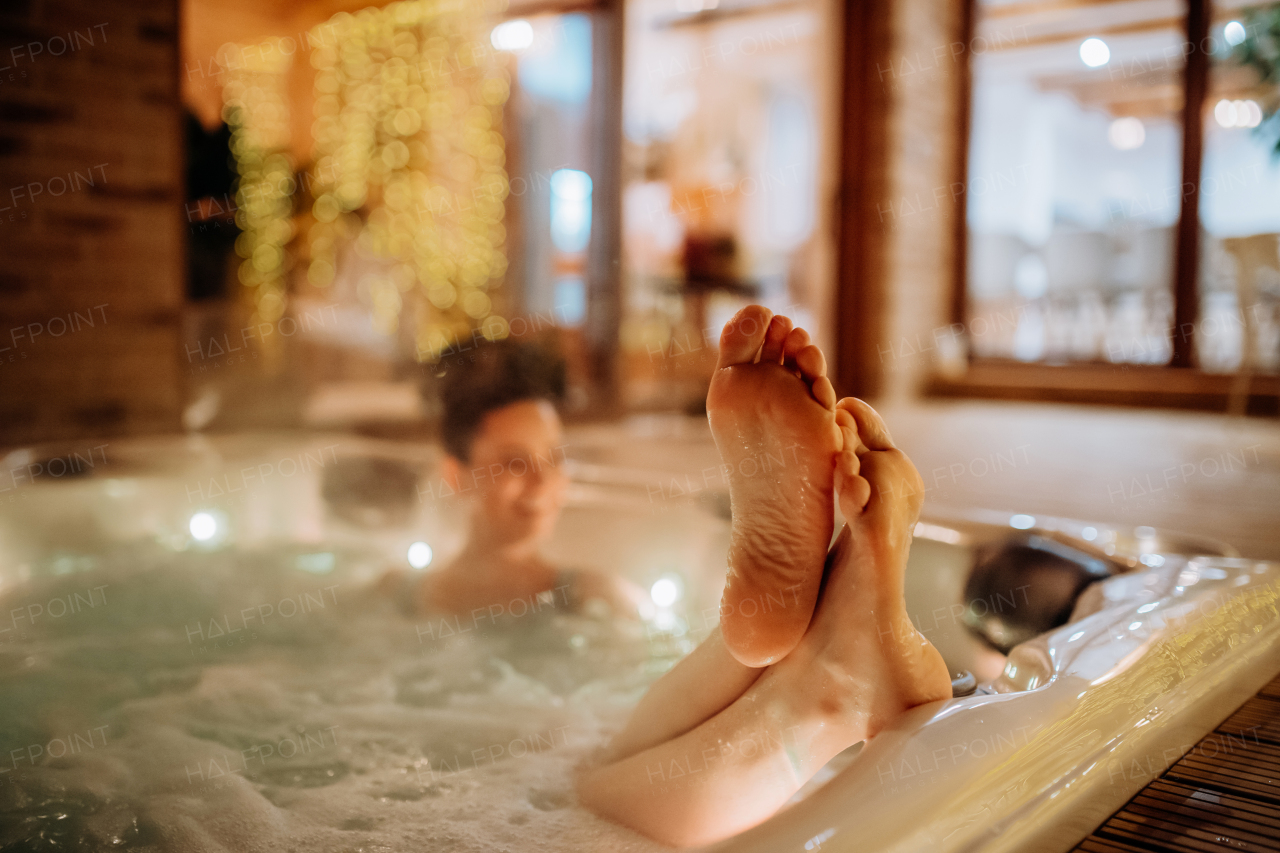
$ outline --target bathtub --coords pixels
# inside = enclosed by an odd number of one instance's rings
[[[637,437],[606,428],[580,430],[569,450],[570,499],[551,550],[557,562],[614,570],[647,588],[664,579],[680,592],[677,603],[650,611],[643,627],[626,630],[555,613],[544,601],[514,601],[467,624],[402,616],[370,589],[387,569],[429,570],[461,546],[465,506],[435,475],[439,452],[428,446],[312,434],[174,438],[26,448],[4,457],[0,502],[0,846],[34,839],[102,848],[253,849],[662,850],[572,806],[572,769],[617,730],[642,691],[714,626],[728,537],[726,490],[706,476],[705,429],[675,425]],[[717,850],[1067,850],[1150,779],[1132,769],[1170,762],[1280,669],[1280,566],[1240,559],[1228,546],[1157,531],[1004,513],[934,508],[917,528],[907,579],[908,613],[956,672],[968,671],[977,685],[972,695],[916,709],[872,742],[841,755],[776,816]],[[1130,570],[1092,586],[1068,624],[1000,653],[965,627],[965,585],[976,548],[1018,530],[1037,530],[1102,550]]]

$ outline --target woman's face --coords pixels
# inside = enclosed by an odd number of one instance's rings
[[[510,404],[487,414],[472,442],[470,461],[458,462],[461,488],[475,490],[481,533],[499,545],[544,538],[550,535],[563,505],[567,483],[564,470],[565,452],[561,422],[553,406],[547,401],[531,400]]]

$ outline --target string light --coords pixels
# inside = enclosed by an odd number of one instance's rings
[[[287,269],[286,246],[294,235],[291,194],[295,191],[294,165],[288,152],[290,127],[286,82],[293,51],[286,52],[277,37],[250,48],[228,43],[221,48],[217,58],[223,72],[223,118],[231,130],[230,146],[237,167],[236,222],[241,231],[234,248],[241,259],[237,277],[250,291],[254,305],[253,319],[273,323],[283,315],[286,304],[285,276]]]
[[[315,83],[313,226],[309,230],[308,281],[321,288],[333,282],[337,269],[337,249],[347,241],[379,270],[365,281],[376,327],[388,334],[398,331],[403,317],[411,318],[417,358],[428,361],[478,328],[487,338],[505,338],[509,328],[498,312],[497,288],[506,272],[504,202],[509,192],[501,111],[511,89],[505,63],[491,45],[484,4],[439,0],[407,0],[383,8],[336,14],[324,27],[337,36],[334,44],[311,51]]]

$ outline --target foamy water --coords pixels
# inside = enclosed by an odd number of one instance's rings
[[[158,547],[83,558],[60,577],[5,590],[0,609],[0,850],[512,851],[665,849],[579,809],[573,794],[574,771],[619,728],[646,686],[673,662],[678,649],[657,647],[642,631],[533,606],[522,617],[467,618],[446,631],[440,621],[409,617],[355,580],[358,556],[296,550],[251,554],[230,552],[176,554]]]

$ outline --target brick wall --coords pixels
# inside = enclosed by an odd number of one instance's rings
[[[184,296],[182,212],[182,114],[178,89],[178,0],[142,3],[119,0],[8,0],[0,6],[0,445],[63,438],[170,430],[178,428],[182,391],[179,363],[180,314]]]
[[[952,199],[959,120],[961,69],[968,56],[958,45],[962,43],[962,3],[939,3],[932,0],[900,0],[893,4],[891,67],[881,78],[890,95],[889,208],[884,215],[886,291],[885,339],[882,343],[884,377],[882,398],[895,403],[917,396],[934,367],[938,353],[930,347],[935,329],[947,328],[955,260],[955,217],[962,212],[963,196],[957,204]]]

